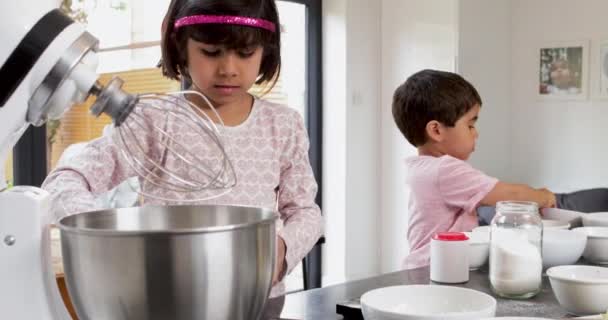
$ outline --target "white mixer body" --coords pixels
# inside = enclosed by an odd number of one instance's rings
[[[95,54],[91,52],[83,52],[79,55],[69,52],[85,34],[84,28],[58,12],[58,1],[44,1],[20,0],[0,2],[0,12],[3,16],[0,20],[1,39],[4,45],[0,47],[0,143],[0,160],[3,165],[7,156],[29,124],[40,125],[48,118],[57,118],[74,103],[82,101],[96,80],[96,59],[89,57]],[[69,72],[63,75],[57,73],[65,64],[73,62],[76,58],[80,62],[69,66]],[[0,170],[0,190],[6,188],[4,170]],[[90,65],[82,65],[81,60],[88,61]],[[53,87],[48,86],[52,81]],[[68,55],[71,59],[65,60]]]
[[[36,104],[35,95],[38,102],[60,108],[49,113],[58,115],[71,106],[70,102],[84,98],[88,92],[82,92],[92,86],[95,70],[83,71],[81,67],[71,66],[69,73],[85,73],[79,77],[81,83],[75,86],[74,81],[54,81],[58,86],[49,92],[48,86],[40,86],[58,69],[57,64],[74,44],[85,32],[84,28],[56,11],[59,6],[59,0],[18,0],[0,2],[0,30],[2,45],[0,49],[0,173],[0,283],[0,307],[3,319],[62,319],[70,319],[58,291],[51,265],[50,252],[49,225],[52,221],[48,209],[49,194],[40,189],[32,187],[18,187],[6,189],[4,166],[8,154],[28,126],[36,120],[40,124],[40,119],[31,119],[31,105]]]
[[[0,292],[0,307],[4,319],[40,319],[57,320],[71,319],[60,297],[51,264],[49,225],[48,204],[49,196],[47,192],[41,189],[33,187],[15,187],[7,191],[0,193],[0,238],[0,281],[2,288]]]
[[[0,19],[0,30],[7,30],[2,35],[3,46],[0,49],[0,62],[3,64],[25,36],[43,16],[50,11],[59,7],[61,1],[55,0],[40,0],[36,1],[4,1],[0,4],[2,19]]]

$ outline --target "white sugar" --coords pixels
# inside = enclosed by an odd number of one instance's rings
[[[490,279],[495,289],[499,292],[509,295],[520,295],[535,291],[540,287],[542,271],[542,260],[540,250],[533,244],[528,241],[527,237],[511,230],[496,230],[492,235],[490,270]]]

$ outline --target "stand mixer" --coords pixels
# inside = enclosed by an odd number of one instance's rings
[[[38,127],[50,119],[57,119],[74,104],[82,102],[90,95],[97,95],[97,101],[91,108],[91,113],[97,115],[104,113],[111,117],[118,132],[116,138],[126,160],[140,177],[148,182],[183,192],[195,192],[203,190],[217,190],[224,192],[236,184],[236,176],[224,149],[221,136],[212,121],[184,98],[178,102],[174,102],[184,95],[199,93],[185,92],[167,96],[133,96],[121,90],[121,81],[117,78],[104,87],[97,82],[96,65],[97,39],[57,9],[59,2],[54,0],[1,1],[0,8],[3,16],[0,20],[0,29],[3,45],[0,49],[0,160],[5,161],[8,154],[30,124]],[[71,319],[58,292],[51,264],[49,225],[54,222],[49,211],[49,194],[40,188],[20,186],[7,188],[4,171],[0,171],[0,309],[5,319],[49,319],[58,320]],[[192,130],[216,145],[220,157],[219,166],[210,171],[201,166],[203,180],[193,181],[172,172],[166,172],[152,160],[139,157],[141,145],[124,143],[129,137],[129,127],[138,124],[138,112],[149,99],[171,101],[182,108],[169,108],[173,116],[182,116]],[[263,270],[257,271],[262,294],[255,303],[259,306],[264,304],[269,291],[274,261],[274,212],[264,212],[260,216],[265,228],[263,233],[251,231],[252,238],[242,237],[244,243],[256,244],[257,239],[262,239],[261,249],[252,247],[258,256],[251,259],[262,259]],[[199,165],[196,155],[188,153],[187,147],[181,148],[168,137],[163,146],[178,154],[186,164]],[[252,218],[248,218],[239,228],[255,225]],[[76,224],[70,237],[80,233]],[[230,225],[221,230],[233,230]],[[219,208],[223,212],[232,208]]]

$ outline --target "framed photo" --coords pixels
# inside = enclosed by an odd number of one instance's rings
[[[608,98],[608,40],[600,42],[600,46],[599,67],[599,75],[600,73],[599,82],[600,89],[599,94],[600,98],[604,98],[604,99]]]
[[[538,49],[538,95],[540,99],[573,100],[582,100],[587,99],[588,93],[588,67],[589,59],[588,46],[588,41],[572,41],[568,42],[557,42],[545,44]],[[608,87],[608,78],[606,84]]]

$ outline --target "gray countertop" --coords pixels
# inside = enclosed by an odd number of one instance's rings
[[[377,288],[396,285],[419,284],[430,284],[429,269],[427,267],[418,269],[401,271],[370,278],[287,295],[269,300],[265,312],[264,319],[304,319],[327,320],[343,319],[340,315],[336,314],[336,304],[357,298],[367,291]],[[543,275],[543,290],[536,296],[527,300],[509,300],[496,297],[498,303],[496,316],[518,316],[541,317],[559,319],[568,317],[566,311],[560,307],[552,291],[548,278]],[[471,271],[469,282],[455,286],[470,288],[491,294],[487,270]]]

